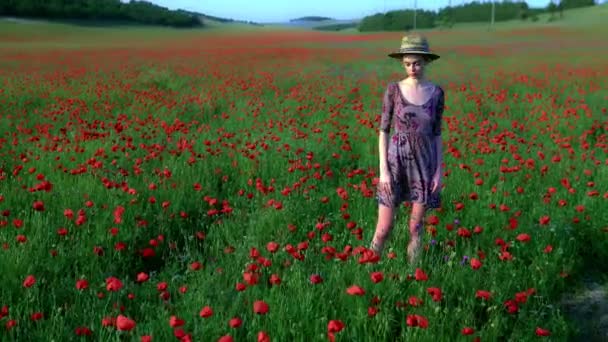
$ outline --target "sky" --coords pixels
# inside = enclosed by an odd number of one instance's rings
[[[305,16],[323,16],[341,20],[356,19],[369,15],[390,10],[410,8],[414,8],[415,1],[419,9],[436,10],[448,6],[449,2],[455,5],[471,2],[460,0],[147,0],[153,3],[171,9],[181,9],[203,13],[209,15],[237,20],[251,21],[260,23],[283,22]],[[527,0],[529,7],[546,7],[550,0]],[[489,0],[478,0],[482,2]]]

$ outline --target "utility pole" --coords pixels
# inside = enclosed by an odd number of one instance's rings
[[[448,0],[448,9],[447,13],[448,11],[447,17],[448,15],[448,23],[451,23],[453,18],[452,17],[452,9],[451,4],[452,0]]]
[[[491,13],[491,25],[492,29],[494,27],[495,15],[495,2],[496,1],[492,0]]]
[[[417,0],[414,0],[414,17],[413,24],[413,28],[415,31],[417,26],[416,24],[417,8]]]

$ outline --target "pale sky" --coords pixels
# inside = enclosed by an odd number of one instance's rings
[[[171,9],[181,9],[203,13],[208,15],[237,20],[253,21],[258,23],[271,22],[283,22],[303,16],[323,16],[343,20],[360,18],[387,10],[414,8],[415,1],[419,9],[435,10],[445,7],[451,2],[452,6],[470,2],[461,0],[324,0],[147,0],[153,3]],[[529,7],[546,7],[551,0],[527,0]],[[489,0],[479,0],[484,3]]]

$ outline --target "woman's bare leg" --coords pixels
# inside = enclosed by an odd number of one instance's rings
[[[423,230],[423,221],[425,213],[425,209],[424,204],[418,203],[412,203],[412,209],[409,222],[410,240],[407,250],[409,263],[413,263],[417,260],[420,248],[421,242],[421,237]]]
[[[393,228],[395,219],[395,208],[379,204],[378,215],[378,219],[376,228],[374,236],[372,240],[370,248],[377,254],[381,254],[385,243],[389,236]]]

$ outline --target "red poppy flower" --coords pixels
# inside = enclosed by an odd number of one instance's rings
[[[485,300],[489,300],[491,296],[491,294],[489,291],[483,290],[477,290],[476,293],[476,298],[481,298]]]
[[[268,304],[261,300],[256,300],[253,305],[253,309],[254,313],[264,315],[262,314],[266,314],[268,312],[269,308]]]
[[[280,277],[276,274],[272,274],[269,279],[269,283],[273,285],[280,285],[282,281]]]
[[[123,315],[119,315],[116,319],[116,327],[118,330],[125,331],[129,331],[135,328],[136,324],[135,321]]]
[[[463,336],[464,335],[470,335],[474,333],[474,329],[470,327],[464,327],[461,332]]]
[[[418,281],[426,281],[428,280],[428,276],[427,275],[422,269],[418,268],[416,268],[415,273],[415,279]]]
[[[479,269],[482,265],[481,261],[479,259],[475,258],[471,258],[470,263],[471,267],[475,270]]]
[[[457,233],[458,236],[462,237],[467,238],[471,237],[472,234],[471,233],[467,228],[461,227],[462,228],[458,228]]]
[[[11,319],[7,321],[5,325],[7,331],[9,331],[14,327],[17,325],[17,321],[13,319]]]
[[[39,201],[35,201],[32,206],[34,210],[39,211],[43,211],[45,210],[44,203],[45,202]]]
[[[115,292],[120,290],[123,286],[122,282],[117,278],[113,277],[109,277],[107,278],[106,279],[106,287],[107,291],[110,291]]]
[[[406,324],[411,327],[418,327],[423,328],[423,329],[428,327],[428,320],[423,316],[415,314],[408,314],[406,318]]]
[[[241,319],[237,317],[234,317],[229,320],[229,326],[232,328],[237,328],[241,326],[242,325],[242,321]]]
[[[76,281],[76,289],[81,290],[87,289],[89,285],[87,280],[85,279],[81,279]]]
[[[116,320],[116,318],[114,317],[107,316],[103,318],[102,319],[102,326],[105,327],[111,327],[115,326]]]
[[[30,317],[32,321],[37,321],[43,318],[44,317],[43,313],[39,312],[32,313]]]
[[[352,285],[345,291],[350,295],[352,295],[361,296],[365,294],[365,290],[359,286],[357,285]]]
[[[270,342],[270,337],[266,332],[262,331],[260,331],[259,333],[258,331],[257,340],[259,342]]]
[[[323,282],[323,280],[321,276],[317,274],[314,274],[310,276],[310,279],[309,279],[312,284],[318,284],[322,282]]]
[[[503,261],[513,260],[512,259],[513,257],[511,253],[505,250],[504,252],[503,250],[499,256],[499,259]]]
[[[92,331],[87,327],[78,327],[74,329],[76,335],[81,336],[88,336],[92,335]]]
[[[160,283],[156,284],[156,290],[160,291],[164,291],[170,286],[166,283],[168,282],[161,281]]]
[[[407,314],[406,320],[406,324],[411,327],[415,327],[419,324],[418,323],[416,316],[412,314],[408,315]]]
[[[69,219],[72,219],[74,215],[74,214],[73,210],[68,208],[69,209],[64,209],[64,216]]]
[[[439,221],[439,218],[435,215],[430,215],[428,219],[428,224],[433,225],[438,225]]]
[[[427,289],[427,293],[431,295],[433,301],[438,302],[442,300],[442,292],[440,288],[434,287],[430,287]]]
[[[328,326],[327,328],[329,333],[336,333],[341,331],[345,326],[345,325],[342,321],[338,320],[331,320],[328,322]]]
[[[509,220],[509,229],[513,230],[517,228],[519,223],[517,218],[515,217],[510,217]]]
[[[551,334],[551,332],[549,330],[541,328],[542,327],[537,327],[535,330],[535,334],[538,336],[544,336],[542,337],[550,336]]]
[[[199,317],[206,318],[210,317],[213,315],[213,311],[211,307],[207,306],[206,306],[204,307],[203,307],[199,314],[201,316]]]
[[[141,283],[146,282],[149,278],[148,274],[144,273],[145,272],[141,272],[137,274],[136,281]]]
[[[528,294],[525,292],[519,292],[515,294],[515,301],[518,303],[525,303],[527,302]]]
[[[372,272],[370,275],[372,282],[377,283],[381,282],[382,281],[384,277],[382,272]]]
[[[174,315],[173,314],[170,318],[169,323],[172,328],[180,327],[184,325],[185,323],[186,322],[182,319],[181,319]]]
[[[192,341],[192,337],[191,334],[186,334],[186,332],[181,328],[177,328],[173,330],[173,335],[182,342],[190,342]]]
[[[32,275],[28,275],[23,282],[23,287],[28,288],[32,287],[36,282],[36,278]]]
[[[121,206],[117,206],[114,211],[114,223],[118,224],[122,223],[122,216],[125,211],[125,208]]]
[[[279,248],[280,247],[278,243],[274,242],[268,242],[266,246],[267,250],[271,253],[275,253]]]
[[[509,299],[504,302],[504,306],[508,313],[513,314],[517,313],[519,309],[517,302],[515,300]]]
[[[243,273],[243,278],[248,285],[252,286],[257,284],[258,283],[259,275],[256,273],[250,272],[247,272]]]
[[[414,296],[410,296],[408,299],[409,306],[410,305],[414,307],[417,307],[422,305],[423,304],[423,300],[419,298]]]

